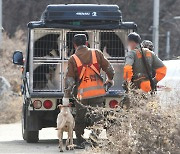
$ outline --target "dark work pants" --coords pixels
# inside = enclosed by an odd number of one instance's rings
[[[86,127],[86,123],[85,123],[86,121],[85,116],[87,112],[87,108],[86,108],[87,106],[96,107],[104,107],[104,97],[96,97],[98,98],[93,98],[89,99],[81,100],[81,103],[85,106],[83,107],[79,105],[76,105],[76,110],[75,125],[75,130],[76,136],[77,138],[84,134],[84,130]]]

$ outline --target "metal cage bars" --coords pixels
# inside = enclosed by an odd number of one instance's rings
[[[126,43],[126,39],[128,31],[126,30],[97,30],[77,31],[65,30],[43,29],[35,29],[31,31],[31,42],[30,51],[31,49],[30,56],[31,60],[30,61],[30,81],[31,89],[35,92],[41,91],[41,92],[45,91],[47,92],[52,91],[63,92],[64,83],[63,81],[67,66],[67,61],[70,56],[75,52],[72,41],[74,35],[80,33],[86,34],[88,41],[89,47],[92,48],[100,49],[109,60],[113,63],[122,63],[125,55],[126,47],[125,49]],[[56,85],[59,83],[59,86]]]

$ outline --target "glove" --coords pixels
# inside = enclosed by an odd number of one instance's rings
[[[154,86],[153,88],[156,92],[157,90],[157,86],[158,80],[157,82],[156,78],[151,79],[153,80],[153,86]]]
[[[128,82],[127,81],[123,81],[122,86],[126,93],[127,91],[128,93]]]
[[[110,87],[112,87],[114,85],[114,81],[112,80],[107,79],[105,83],[104,82],[105,91],[108,91]]]
[[[157,82],[156,78],[153,78],[153,81],[154,85],[157,85],[158,81]]]
[[[69,98],[67,98],[63,97],[62,102],[62,104],[66,106],[67,105],[69,105]]]

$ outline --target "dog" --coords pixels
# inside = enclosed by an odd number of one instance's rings
[[[57,48],[59,48],[58,45],[58,39],[60,35],[58,34],[47,34],[43,36],[38,39],[34,42],[34,55],[32,56],[37,57],[44,57],[51,54],[49,53],[54,49],[56,51],[60,50]],[[59,55],[59,52],[58,53]]]
[[[59,89],[59,83],[60,65],[56,64],[44,64],[38,63],[40,64],[35,64],[33,68],[33,88],[38,90],[43,89],[49,89],[54,90]],[[43,57],[45,58],[59,58],[58,51],[57,51],[53,49],[48,53],[50,54]]]
[[[35,63],[37,64],[33,65],[33,88],[37,90],[48,89],[55,89],[60,88],[55,86],[59,85],[57,83],[58,81],[55,82],[53,79],[55,70],[58,67],[53,64],[49,64]],[[58,42],[59,34],[47,34],[43,36],[42,36],[39,38],[34,42],[34,46],[33,57],[44,58],[58,58],[60,54],[59,51]],[[38,33],[38,35],[36,37],[40,35]],[[60,69],[59,70],[60,72]],[[51,81],[52,80],[54,81]]]
[[[57,117],[57,126],[56,130],[58,130],[58,131],[59,145],[60,152],[63,152],[63,133],[64,131],[68,132],[68,137],[66,141],[66,150],[72,150],[74,149],[73,140],[73,130],[75,126],[75,122],[72,114],[70,109],[70,105],[65,106],[60,104],[59,106],[58,104],[58,106],[60,110],[60,112]]]
[[[114,32],[101,32],[100,35],[100,49],[106,57],[124,57],[125,55],[124,45],[123,45],[122,41],[118,35]]]

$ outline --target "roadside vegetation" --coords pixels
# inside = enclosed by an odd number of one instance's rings
[[[129,110],[114,109],[104,111],[104,109],[97,109],[97,113],[104,115],[105,111],[109,113],[105,121],[107,128],[107,140],[97,140],[100,146],[96,146],[88,151],[87,153],[106,154],[113,153],[117,154],[136,153],[155,153],[162,154],[173,153],[175,154],[180,153],[180,105],[176,102],[163,102],[168,104],[164,107],[163,103],[159,103],[157,96],[153,97],[149,95],[142,95],[142,91],[137,91],[135,95],[133,91],[128,94],[131,99],[131,106]],[[102,124],[98,123],[93,126],[94,131],[98,135],[101,130],[104,126],[104,122],[100,123]]]
[[[26,39],[23,31],[22,30],[18,30],[13,37],[10,38],[6,33],[4,34],[3,35],[2,43],[0,49],[0,76],[4,77],[10,85],[10,88],[5,90],[4,91],[0,96],[0,124],[3,123],[11,123],[16,122],[20,120],[22,102],[21,91],[21,67],[17,66],[15,66],[12,62],[12,56],[14,51],[18,49],[25,52],[25,41]],[[0,86],[4,86],[5,85],[0,85]]]

